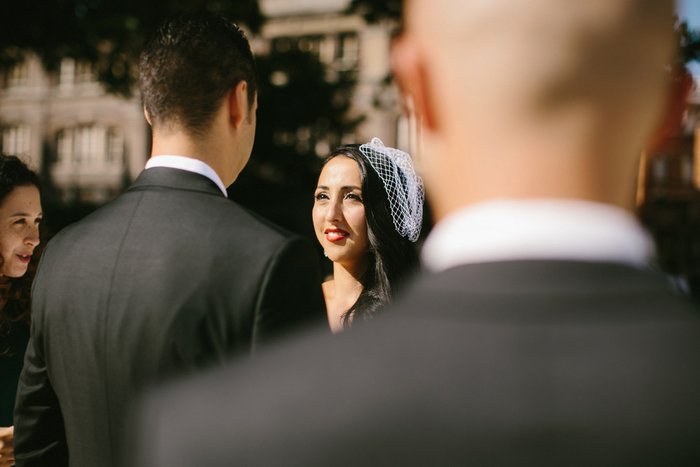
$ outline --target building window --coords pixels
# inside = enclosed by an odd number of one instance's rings
[[[59,77],[59,86],[63,88],[70,87],[74,84],[75,65],[75,61],[70,58],[64,58],[61,62]]]
[[[101,166],[109,164],[119,164],[123,163],[124,141],[122,132],[117,129],[107,129],[99,124],[61,130],[58,135],[58,164],[92,166]]]
[[[124,148],[124,137],[121,131],[117,129],[111,129],[108,133],[107,137],[108,139],[107,162],[111,164],[120,164],[123,162]]]
[[[58,134],[57,152],[58,158],[58,163],[63,164],[70,164],[72,160],[73,146],[73,139],[72,141],[73,132],[66,130],[61,130]]]
[[[286,37],[278,38],[272,41],[274,49],[278,52],[284,53],[298,51],[312,54],[318,57],[321,52],[323,36],[306,36],[302,37],[294,37],[290,38]]]
[[[300,38],[297,44],[298,50],[302,52],[309,52],[317,56],[319,55],[321,48],[322,37],[318,36],[319,37],[304,37]]]
[[[28,64],[25,60],[20,62],[16,63],[8,70],[6,81],[7,88],[11,88],[24,87],[28,85],[28,77],[29,73],[28,68]]]
[[[683,185],[688,187],[692,186],[693,182],[693,159],[691,154],[686,154],[681,157],[680,163],[681,175],[681,180]]]
[[[86,83],[93,83],[97,81],[97,77],[96,66],[88,60],[79,60],[77,61],[71,58],[64,58],[61,62],[59,77],[59,85],[63,88],[69,88],[75,85]]]
[[[341,71],[352,70],[356,69],[359,59],[359,40],[356,34],[352,33],[349,34],[345,34],[340,37],[340,49],[339,53],[340,69]]]
[[[76,62],[75,71],[75,84],[92,83],[97,81],[96,65],[86,60],[80,60]]]
[[[327,66],[332,64],[336,57],[336,50],[338,47],[338,37],[334,35],[327,35],[319,42],[319,57],[322,62]]]
[[[14,126],[9,126],[4,128],[2,134],[2,152],[8,155],[21,155],[28,154],[30,149],[30,128],[26,125],[16,125]]]
[[[652,178],[655,185],[665,185],[668,180],[668,157],[661,155],[656,158],[652,163]]]
[[[92,126],[80,127],[75,130],[74,143],[74,149],[73,153],[75,162],[82,165],[97,165],[101,162],[106,162],[105,152],[106,146],[106,134],[104,128],[100,126],[94,125]]]

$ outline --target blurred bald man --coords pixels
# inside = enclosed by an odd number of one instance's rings
[[[632,214],[638,157],[676,105],[670,98],[683,99],[685,91],[672,88],[671,69],[675,58],[672,0],[412,0],[405,5],[405,30],[393,48],[392,67],[421,124],[429,197],[438,222],[422,250],[427,273],[399,304],[374,320],[336,337],[307,336],[264,354],[254,363],[216,372],[153,394],[144,406],[139,453],[142,466],[244,465],[248,466],[587,465],[700,465],[700,320],[697,312],[649,267],[653,245]]]

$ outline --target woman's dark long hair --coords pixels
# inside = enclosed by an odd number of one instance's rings
[[[4,338],[9,331],[12,323],[19,322],[29,323],[29,317],[30,305],[29,301],[31,287],[39,257],[39,252],[36,248],[26,272],[23,276],[15,278],[0,277],[0,356],[8,350]],[[17,157],[0,154],[0,206],[4,201],[6,196],[18,187],[27,186],[35,186],[41,193],[41,185],[39,177],[32,171]],[[0,255],[0,268],[4,261]]]
[[[351,308],[342,315],[343,326],[348,327],[359,319],[367,320],[381,308],[389,304],[408,279],[419,269],[419,259],[417,251],[412,241],[398,233],[394,225],[389,200],[382,180],[359,149],[359,145],[346,145],[336,149],[323,164],[338,156],[344,156],[354,160],[359,167],[363,202],[365,211],[369,249],[367,253],[367,268],[360,281],[363,287],[361,294]]]

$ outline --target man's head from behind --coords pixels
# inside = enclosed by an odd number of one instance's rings
[[[183,132],[194,137],[204,136],[229,90],[242,81],[247,82],[247,96],[249,105],[252,109],[256,93],[256,74],[254,61],[248,41],[236,25],[217,15],[207,12],[198,12],[189,14],[180,14],[167,19],[147,40],[140,56],[140,85],[143,104],[153,130],[162,133]]]
[[[392,66],[403,91],[412,97],[418,115],[423,121],[428,147],[435,149],[426,161],[428,189],[452,205],[438,208],[441,216],[467,203],[497,197],[576,197],[620,204],[632,199],[636,159],[659,121],[668,89],[669,64],[673,63],[675,43],[673,28],[673,0],[405,0],[406,29],[393,48]]]

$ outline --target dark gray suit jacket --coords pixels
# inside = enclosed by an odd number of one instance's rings
[[[183,373],[222,362],[235,354],[249,354],[267,340],[298,325],[315,323],[327,327],[319,267],[310,243],[264,221],[225,198],[214,183],[202,175],[168,168],[154,168],[144,171],[126,192],[82,221],[63,230],[46,248],[34,283],[31,336],[19,385],[15,416],[15,450],[18,466],[116,466],[122,449],[125,413],[134,395],[148,385]]]
[[[209,466],[425,466],[700,465],[700,317],[687,301],[675,295],[661,276],[622,265],[556,261],[521,261],[463,266],[421,279],[404,300],[380,317],[335,337],[311,335],[257,356],[255,365],[245,362],[151,394],[142,413],[138,466],[160,467]]]

